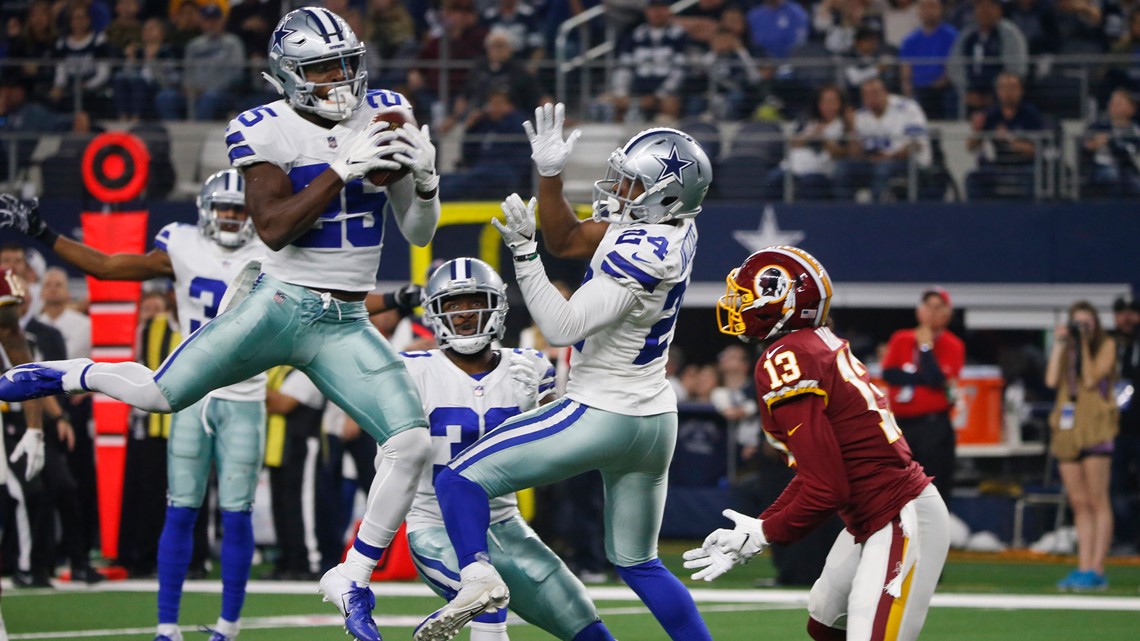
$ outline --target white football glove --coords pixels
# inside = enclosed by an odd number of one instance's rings
[[[576,129],[563,141],[563,129],[565,117],[565,107],[562,102],[555,105],[548,103],[536,108],[534,124],[527,120],[523,125],[529,139],[532,150],[532,158],[540,175],[546,177],[552,177],[561,173],[573,148],[576,141],[581,136],[581,131]]]
[[[491,219],[492,223],[503,237],[504,241],[511,250],[514,256],[527,256],[537,253],[535,210],[537,202],[533,197],[525,205],[518,193],[512,193],[501,205],[506,220],[505,224],[496,219]]]
[[[537,406],[540,380],[540,375],[531,360],[524,355],[512,350],[509,357],[509,366],[512,384],[512,389],[515,400],[521,412],[526,412]]]
[[[687,550],[683,555],[685,569],[699,570],[690,575],[693,580],[702,580],[710,582],[726,573],[736,565],[737,560],[721,552],[716,545]]]
[[[13,450],[9,459],[11,463],[15,463],[22,457],[27,456],[25,470],[25,480],[30,481],[36,477],[42,469],[44,464],[44,434],[42,429],[27,429]]]
[[[386,130],[390,123],[382,121],[373,124],[363,131],[352,133],[342,145],[340,154],[329,167],[346,183],[376,170],[399,170],[403,166],[392,157],[401,150],[401,146],[388,144],[398,139],[396,132]]]
[[[706,537],[702,547],[688,551],[682,556],[685,560],[684,567],[691,569],[705,568],[691,576],[695,580],[711,581],[725,573],[737,564],[745,564],[768,545],[762,527],[762,521],[742,514],[727,508],[722,514],[736,523],[734,529],[718,529]]]
[[[436,150],[430,139],[429,127],[425,124],[420,129],[410,123],[406,123],[400,128],[395,130],[397,137],[403,144],[400,151],[392,155],[392,159],[398,161],[401,166],[410,168],[417,191],[421,193],[432,192],[438,187],[439,179],[435,166]]]

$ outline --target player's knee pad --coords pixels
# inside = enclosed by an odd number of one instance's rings
[[[421,469],[430,460],[431,450],[431,438],[427,429],[413,428],[399,433],[391,437],[381,444],[377,457],[377,470],[387,461],[399,466],[417,470]]]
[[[815,641],[846,641],[846,630],[828,626],[820,622],[813,618],[809,617],[807,625],[807,631],[810,637]]]

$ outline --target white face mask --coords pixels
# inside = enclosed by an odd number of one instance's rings
[[[340,121],[349,118],[359,105],[360,99],[354,94],[351,85],[346,84],[335,87],[330,90],[326,99],[316,102],[314,110],[317,115],[335,121]]]

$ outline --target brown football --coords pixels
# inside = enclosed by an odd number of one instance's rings
[[[407,168],[397,170],[376,170],[368,173],[366,177],[373,185],[380,187],[388,186],[404,177],[409,172]],[[409,122],[415,124],[413,119],[405,112],[394,110],[375,114],[372,119],[372,123],[383,122],[389,123],[388,130],[394,130]]]

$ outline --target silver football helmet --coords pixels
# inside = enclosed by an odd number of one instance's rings
[[[367,74],[364,68],[365,47],[342,18],[322,7],[304,7],[287,13],[279,22],[271,37],[268,54],[269,72],[262,74],[295,109],[311,112],[329,120],[340,121],[350,117],[365,95]],[[323,83],[316,83],[307,79],[305,72],[330,65],[339,65],[343,73],[343,80]],[[320,87],[329,87],[326,99],[320,99],[315,91]]]
[[[655,128],[640,132],[611,154],[605,179],[595,182],[594,190],[593,219],[614,224],[660,223],[675,219],[695,217],[701,210],[701,204],[708,191],[712,177],[712,165],[702,148],[692,137],[678,130],[667,128]],[[618,190],[638,194],[632,198],[619,195]],[[620,186],[626,181],[630,186],[626,189]],[[639,194],[636,190],[639,183],[643,189]]]
[[[240,247],[253,238],[255,232],[252,219],[247,216],[243,221],[218,219],[216,209],[220,205],[245,210],[245,188],[244,179],[239,171],[234,169],[227,169],[213,174],[205,181],[197,199],[198,215],[198,226],[201,233],[224,247],[233,248]]]
[[[438,267],[430,277],[424,292],[424,321],[433,329],[442,348],[450,348],[461,354],[475,354],[503,336],[507,311],[506,286],[498,273],[489,264],[474,258],[457,258],[449,261]],[[473,333],[461,334],[455,329],[454,321],[456,316],[470,314],[472,310],[446,311],[443,304],[454,295],[481,294],[487,297],[486,309],[478,310],[477,326]]]

